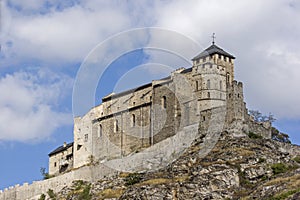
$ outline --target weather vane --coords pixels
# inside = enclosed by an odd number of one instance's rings
[[[212,41],[213,46],[215,43],[215,37],[216,39],[215,34],[214,32],[212,35],[213,40]]]

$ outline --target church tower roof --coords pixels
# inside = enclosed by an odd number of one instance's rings
[[[236,58],[232,55],[228,53],[221,48],[214,44],[214,41],[213,44],[209,47],[193,58],[192,61],[197,60],[201,58],[206,58],[204,57],[210,56],[215,54],[219,54],[230,58],[233,59],[234,59]]]

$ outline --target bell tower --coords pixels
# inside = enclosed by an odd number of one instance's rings
[[[193,63],[193,73],[195,89],[198,99],[198,111],[200,111],[217,107],[224,105],[226,100],[227,88],[232,85],[234,78],[234,61],[235,57],[222,49],[215,44],[215,36],[213,33],[212,39],[212,45],[210,46],[192,59]]]

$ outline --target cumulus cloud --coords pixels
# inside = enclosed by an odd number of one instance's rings
[[[201,51],[210,45],[211,40],[210,36],[213,32],[217,32],[217,45],[232,53],[237,57],[235,65],[236,73],[236,79],[241,80],[245,83],[245,89],[246,101],[251,109],[260,109],[263,113],[273,112],[277,118],[300,118],[300,107],[296,106],[300,100],[300,91],[297,89],[300,84],[299,73],[300,75],[299,60],[300,50],[299,46],[300,22],[299,2],[295,1],[285,1],[281,0],[273,1],[269,0],[263,1],[232,1],[234,0],[220,1],[215,0],[207,1],[198,1],[156,1],[152,11],[157,20],[155,25],[177,31],[193,38],[200,43]],[[178,40],[171,40],[160,41],[165,43],[169,42],[170,47]],[[156,38],[159,42],[160,38]]]
[[[72,80],[65,76],[60,76],[56,74],[42,70],[35,72],[16,72],[12,74],[8,74],[0,79],[0,89],[1,93],[0,100],[0,108],[1,112],[0,117],[0,141],[20,141],[24,142],[31,141],[38,141],[42,139],[48,138],[55,129],[64,125],[68,125],[72,123],[71,113],[54,110],[56,107],[55,102],[63,98],[65,94],[63,93],[64,89],[69,89],[72,84]],[[45,73],[50,77],[45,79]]]
[[[69,0],[64,2],[57,0],[49,0],[36,4],[31,0],[18,1],[12,0],[4,8],[6,20],[6,32],[3,44],[3,52],[5,59],[22,61],[28,59],[38,59],[48,62],[80,62],[95,45],[116,33],[131,28],[150,26],[155,26],[176,31],[197,41],[200,47],[199,52],[209,45],[211,41],[210,35],[215,31],[217,35],[217,44],[236,56],[236,78],[244,82],[246,99],[250,108],[259,109],[265,112],[273,112],[279,118],[300,118],[300,108],[294,106],[300,101],[300,95],[297,87],[300,83],[299,72],[299,59],[300,51],[299,47],[300,21],[299,2],[294,0],[237,1],[231,0],[220,1],[216,0],[202,0],[180,1],[176,0],[162,1],[119,1]],[[163,34],[158,37],[153,33],[149,32],[149,46],[157,44],[163,45],[173,49],[184,49],[185,57],[192,57],[195,52],[194,48],[189,48],[178,40]],[[172,55],[168,56],[148,53],[154,61],[160,61],[165,64],[176,66],[176,60],[172,60]],[[127,41],[109,47],[113,49],[122,48],[131,43]]]

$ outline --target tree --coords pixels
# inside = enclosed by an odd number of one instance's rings
[[[42,175],[44,180],[47,179],[52,178],[50,177],[54,177],[52,176],[48,174],[50,173],[46,172],[46,168],[42,167],[40,169],[41,176]]]
[[[262,114],[257,110],[249,110],[249,113],[252,117],[253,115],[254,120],[257,122],[259,122],[261,120]]]
[[[249,113],[252,117],[253,115],[254,120],[257,122],[267,122],[267,121],[272,123],[273,122],[277,119],[274,118],[274,115],[271,113],[270,112],[268,116],[264,115],[262,115],[262,113],[257,110],[249,110]]]
[[[273,140],[285,143],[291,143],[290,139],[289,141],[289,136],[287,134],[283,133],[282,133],[277,129],[273,127],[272,126],[271,135],[272,133],[272,138]]]
[[[273,122],[277,120],[275,119],[273,114],[271,113],[269,113],[268,120],[269,122],[273,123]]]

